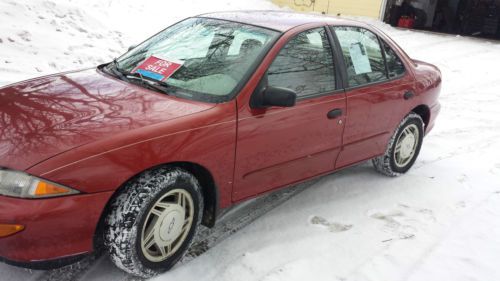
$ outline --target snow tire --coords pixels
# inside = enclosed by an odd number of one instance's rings
[[[394,177],[399,176],[407,172],[413,165],[417,158],[421,148],[423,140],[424,132],[424,123],[421,117],[417,114],[412,112],[403,119],[395,131],[388,144],[384,155],[382,155],[373,159],[372,160],[373,165],[378,172],[382,174],[387,176]],[[415,151],[412,156],[408,163],[402,166],[397,166],[395,159],[395,152],[397,141],[403,133],[405,129],[413,125],[418,128],[418,142],[416,145]]]
[[[190,246],[201,222],[203,207],[203,198],[200,184],[195,177],[183,169],[167,166],[163,166],[144,172],[127,183],[126,183],[121,193],[112,200],[111,210],[106,219],[106,226],[104,238],[104,243],[112,261],[121,269],[138,277],[148,278],[167,271],[179,261]],[[158,200],[173,189],[185,191],[190,195],[194,204],[193,219],[187,235],[179,248],[169,257],[162,261],[152,262],[145,256],[141,247],[141,232],[146,222],[146,218]]]

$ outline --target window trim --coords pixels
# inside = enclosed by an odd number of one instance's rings
[[[408,74],[407,68],[403,61],[397,52],[394,51],[390,44],[386,42],[380,40],[383,40],[378,34],[364,27],[352,25],[329,25],[328,28],[331,32],[337,46],[337,48],[341,48],[340,42],[334,28],[339,27],[344,27],[359,28],[364,29],[370,32],[375,35],[378,39],[381,50],[383,55],[386,72],[387,79],[382,81],[377,81],[355,86],[350,86],[348,82],[348,78],[345,60],[343,55],[338,55],[341,62],[342,67],[341,68],[344,76],[343,79],[344,87],[344,91],[348,91],[355,90],[359,88],[367,87],[390,82],[404,78]],[[387,77],[389,76],[387,65],[387,61],[385,57],[385,52],[382,48],[381,42],[385,42],[396,54],[396,55],[403,63],[405,67],[405,71],[402,75],[391,78]]]
[[[382,55],[384,62],[385,70],[386,74],[386,78],[389,79],[390,79],[389,74],[389,70],[386,56],[386,52],[382,43],[380,36],[379,36],[376,34],[375,34],[377,38],[378,43],[381,50]]]
[[[337,45],[336,39],[335,35],[336,36],[328,26],[324,26],[325,29],[327,34],[328,40],[330,44],[330,48],[332,53],[332,58],[334,62],[334,71],[336,86],[336,91],[338,90],[342,90],[345,88],[345,84],[343,74],[343,69],[345,68],[342,63],[344,62],[340,60],[341,56],[339,50],[340,45]]]
[[[327,28],[329,31],[332,37],[333,43],[337,52],[335,52],[335,57],[338,62],[339,67],[342,81],[342,90],[344,90],[348,88],[349,86],[348,82],[347,71],[345,61],[341,51],[337,50],[342,50],[341,47],[340,43],[334,29],[334,25],[328,25]]]
[[[335,86],[334,84],[335,89],[330,91],[323,92],[301,96],[297,96],[297,101],[301,101],[315,98],[324,96],[331,95],[339,94],[344,92],[343,84],[343,80],[339,72],[345,67],[337,67],[339,62],[336,56],[336,46],[332,40],[332,35],[327,25],[323,25],[321,26],[313,27],[302,31],[291,37],[287,40],[267,68],[262,76],[260,81],[251,96],[255,95],[262,90],[261,84],[263,79],[267,76],[269,69],[277,58],[282,49],[286,47],[288,43],[302,33],[317,29],[324,28],[325,32],[329,46],[330,51],[332,54],[332,61],[334,72]],[[268,84],[263,86],[264,88],[270,85]]]

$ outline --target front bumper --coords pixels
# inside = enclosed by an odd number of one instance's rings
[[[7,260],[11,263],[18,264],[38,263],[44,261],[62,259],[87,253],[92,251],[94,234],[102,212],[113,192],[101,192],[103,193],[87,194],[45,199],[20,199],[0,196],[0,223],[9,224],[20,224],[24,226],[24,230],[8,237],[0,238],[0,259]]]

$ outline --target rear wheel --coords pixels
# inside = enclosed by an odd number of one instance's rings
[[[377,171],[385,175],[394,177],[407,172],[413,165],[420,151],[424,134],[424,124],[422,118],[417,114],[411,113],[403,119],[390,140],[384,155],[377,157],[372,160],[374,166]]]
[[[183,255],[189,247],[200,224],[203,207],[203,200],[200,185],[194,176],[179,168],[161,167],[144,173],[126,185],[123,192],[113,200],[111,213],[107,216],[107,227],[105,235],[105,243],[111,258],[116,265],[127,272],[142,277],[150,277],[169,270]]]

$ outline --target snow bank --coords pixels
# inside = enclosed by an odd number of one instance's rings
[[[267,0],[241,1],[222,0],[206,1],[195,0],[177,1],[154,0],[144,1],[120,0],[87,0],[83,1],[73,0],[7,0],[0,2],[0,71],[0,86],[19,80],[62,71],[92,67],[111,60],[126,51],[128,47],[139,43],[168,26],[186,17],[208,12],[241,9],[276,9],[277,7]]]

